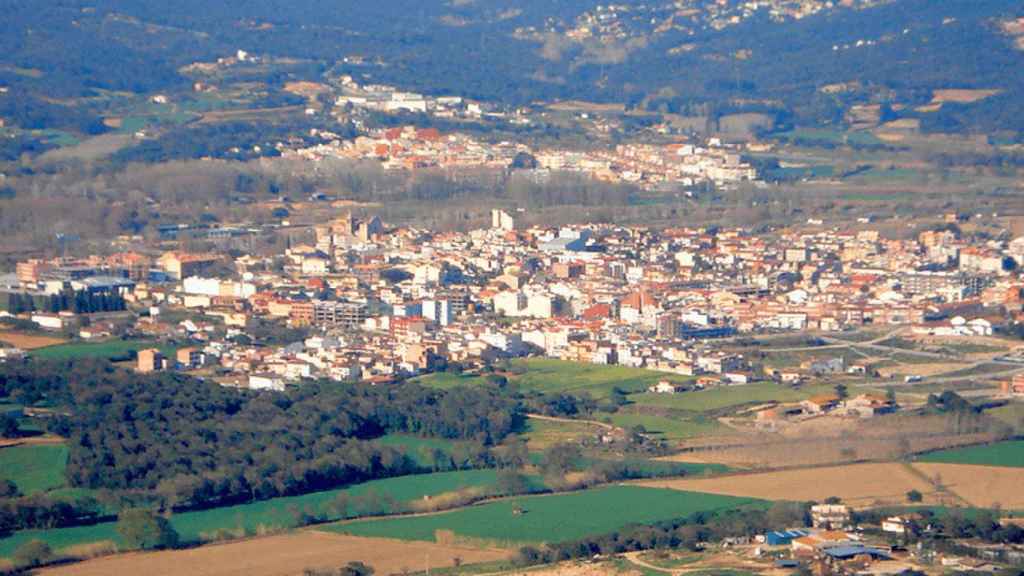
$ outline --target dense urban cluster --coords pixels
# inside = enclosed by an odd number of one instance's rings
[[[501,358],[536,355],[578,362],[640,367],[697,378],[698,387],[742,384],[769,378],[790,383],[825,374],[864,373],[867,367],[839,358],[812,359],[797,369],[766,365],[742,354],[720,350],[716,342],[765,333],[814,330],[833,334],[867,325],[901,327],[923,336],[987,336],[1016,324],[1021,313],[1022,285],[1016,265],[1024,256],[1022,239],[979,241],[961,234],[955,217],[908,240],[889,240],[867,226],[857,232],[779,230],[757,235],[741,229],[678,228],[662,230],[595,224],[555,228],[517,226],[517,212],[495,209],[491,227],[463,233],[439,233],[414,227],[390,228],[375,216],[361,220],[348,215],[314,229],[309,243],[294,243],[276,255],[263,257],[171,251],[160,254],[128,253],[78,260],[24,261],[3,281],[7,320],[95,339],[129,333],[188,341],[169,358],[157,348],[138,352],[138,370],[214,368],[220,382],[240,387],[279,389],[316,377],[383,383],[434,371],[471,369]],[[74,303],[97,300],[143,311],[139,316],[117,311],[85,315]],[[291,327],[276,344],[261,337],[268,325]],[[176,321],[174,311],[183,309],[197,313]],[[673,392],[669,381],[655,391]]]

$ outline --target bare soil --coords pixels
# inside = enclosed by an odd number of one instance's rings
[[[509,551],[436,545],[431,543],[355,537],[312,531],[302,531],[296,533],[251,539],[184,550],[121,554],[43,570],[39,573],[48,576],[105,576],[119,574],[138,574],[148,576],[269,576],[301,575],[306,568],[319,569],[338,568],[352,561],[361,561],[373,567],[378,576],[385,576],[402,572],[453,566],[456,558],[467,564],[499,560],[511,556]]]
[[[14,332],[0,331],[0,342],[5,342],[11,345],[24,350],[31,350],[40,348],[64,343],[66,341],[60,338],[42,335],[25,334]]]
[[[934,482],[938,479],[942,486],[971,505],[979,507],[992,507],[997,504],[1006,509],[1024,509],[1024,468],[1000,467],[938,463],[916,463],[912,466]]]
[[[742,474],[706,479],[653,480],[639,483],[640,485],[774,500],[820,501],[833,496],[841,498],[844,503],[856,507],[865,507],[906,503],[906,493],[911,490],[918,490],[923,494],[925,503],[938,503],[934,488],[928,481],[904,465],[896,463],[870,463],[843,466]]]

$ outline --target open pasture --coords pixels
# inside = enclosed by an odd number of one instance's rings
[[[457,538],[512,546],[520,543],[565,541],[612,532],[631,524],[644,524],[685,517],[698,512],[714,512],[746,505],[758,505],[758,501],[750,498],[683,492],[645,487],[620,485],[574,493],[532,497],[518,497],[444,513],[394,519],[360,521],[331,525],[329,530],[354,535],[432,541],[441,533],[449,531]]]
[[[917,459],[921,462],[943,463],[1024,468],[1024,441],[1008,441],[996,443],[945,450],[925,454]]]

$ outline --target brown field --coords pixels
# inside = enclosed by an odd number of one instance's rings
[[[301,575],[306,568],[323,569],[340,567],[351,561],[361,561],[373,567],[379,576],[422,570],[428,566],[432,568],[451,567],[457,557],[467,564],[499,560],[511,556],[507,551],[437,545],[432,543],[354,537],[311,531],[252,539],[185,550],[121,554],[43,570],[38,573],[50,576],[105,576],[117,574],[144,574],[148,576],[270,576]]]
[[[933,102],[946,103],[944,102],[963,103],[971,103],[976,102],[1000,93],[1002,90],[952,89],[942,89],[933,91]]]
[[[760,473],[740,474],[707,479],[656,480],[640,482],[639,485],[775,500],[820,501],[833,496],[841,498],[843,502],[855,507],[906,503],[906,492],[916,489],[923,494],[925,502],[934,503],[939,502],[930,483],[902,464],[894,463],[864,464]]]
[[[25,350],[31,350],[45,347],[64,343],[66,341],[60,338],[42,335],[35,335],[4,331],[0,333],[0,342],[5,342],[9,344]]]
[[[622,104],[608,103],[597,103],[573,100],[551,103],[547,106],[550,110],[569,112],[617,113],[623,113],[626,107]]]
[[[998,504],[1005,509],[1024,509],[1024,468],[996,467],[956,464],[934,463],[914,463],[913,467],[934,481],[937,475],[945,488],[971,505],[981,507],[991,507]]]
[[[687,447],[711,449],[660,458],[671,461],[719,463],[742,468],[778,469],[784,467],[804,467],[847,464],[853,461],[888,461],[900,459],[907,454],[991,441],[997,437],[994,432],[959,432],[955,419],[942,416],[896,415],[862,420],[862,419],[831,416],[777,423],[775,431],[755,431],[753,419],[731,419],[730,423],[735,429],[744,431],[744,435],[714,439],[694,439],[684,443]]]
[[[284,106],[286,107],[243,109],[219,110],[204,113],[199,123],[206,124],[226,122],[263,120],[269,117],[279,117],[300,114],[304,111],[304,106]]]

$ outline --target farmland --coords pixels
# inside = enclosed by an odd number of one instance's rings
[[[532,451],[543,450],[555,444],[576,441],[586,437],[594,437],[602,428],[594,423],[581,422],[572,422],[564,420],[544,420],[536,418],[529,418],[520,434],[527,442],[528,447]]]
[[[513,373],[505,375],[523,390],[553,393],[588,393],[595,398],[606,398],[614,388],[618,387],[628,392],[636,392],[644,390],[668,375],[649,370],[620,366],[587,364],[539,358],[512,361]],[[439,373],[422,377],[417,380],[424,385],[447,388],[459,385],[473,385],[481,382],[482,378]]]
[[[919,461],[924,462],[962,464],[989,466],[1016,467],[1024,467],[1024,441],[1008,441],[999,443],[939,451],[920,456]]]
[[[32,350],[40,348],[62,344],[64,340],[60,338],[51,336],[4,331],[0,331],[0,341],[23,350]]]
[[[712,512],[759,503],[754,499],[630,486],[614,486],[581,492],[549,496],[519,497],[444,513],[397,519],[388,519],[338,524],[328,527],[333,531],[356,535],[430,541],[435,540],[438,531],[451,531],[458,538],[504,544],[564,541],[611,532],[630,524],[648,523],[686,517],[697,512]]]
[[[48,491],[65,485],[64,471],[68,455],[68,448],[63,445],[35,445],[33,446],[14,446],[0,449],[0,479],[12,480],[23,494],[33,494]]]
[[[430,543],[361,538],[311,531],[297,532],[187,550],[125,554],[47,569],[41,573],[50,576],[104,576],[112,574],[145,574],[149,576],[172,576],[182,574],[197,576],[276,576],[283,574],[300,574],[304,568],[322,569],[336,568],[352,561],[361,561],[371,566],[381,575],[452,566],[457,558],[467,564],[498,561],[510,556],[506,551],[439,545]]]
[[[821,501],[833,496],[852,506],[863,507],[879,504],[897,504],[906,502],[906,493],[911,490],[917,490],[924,494],[926,503],[935,501],[933,495],[935,491],[931,484],[900,463],[863,464],[723,476],[712,479],[653,480],[641,482],[639,485],[770,500]]]
[[[373,481],[342,489],[320,492],[298,496],[277,498],[248,504],[175,514],[170,521],[185,543],[210,540],[222,535],[239,536],[295,527],[305,517],[318,516],[325,519],[341,519],[338,507],[340,495],[345,494],[346,517],[402,511],[409,508],[425,496],[435,496],[470,488],[486,489],[495,485],[497,473],[491,469],[407,476]],[[55,550],[102,541],[118,541],[113,522],[91,526],[23,531],[0,540],[0,557],[9,557],[18,546],[31,539],[39,539],[48,543]],[[534,479],[535,486],[539,488],[539,480]]]
[[[45,360],[72,360],[86,358],[122,359],[128,357],[132,352],[153,347],[156,343],[140,341],[110,340],[105,342],[91,342],[85,343],[81,342],[61,344],[38,349],[31,352],[34,357]],[[161,349],[166,353],[170,351]]]
[[[714,419],[710,420],[702,417],[688,418],[677,418],[648,414],[636,414],[626,409],[612,416],[611,420],[614,425],[625,428],[640,426],[644,428],[647,434],[670,441],[681,440],[698,436],[705,436],[721,433],[724,429]]]
[[[796,402],[818,394],[831,392],[832,387],[826,385],[795,388],[767,382],[738,386],[725,386],[704,390],[671,395],[645,393],[630,396],[630,400],[641,405],[649,405],[695,412],[709,412],[749,404],[772,402]]]
[[[1024,468],[1002,467],[984,467],[961,464],[931,463],[914,463],[915,469],[970,505],[977,507],[1000,507],[1010,510],[1024,510],[1024,493],[1021,489],[1024,484]]]

